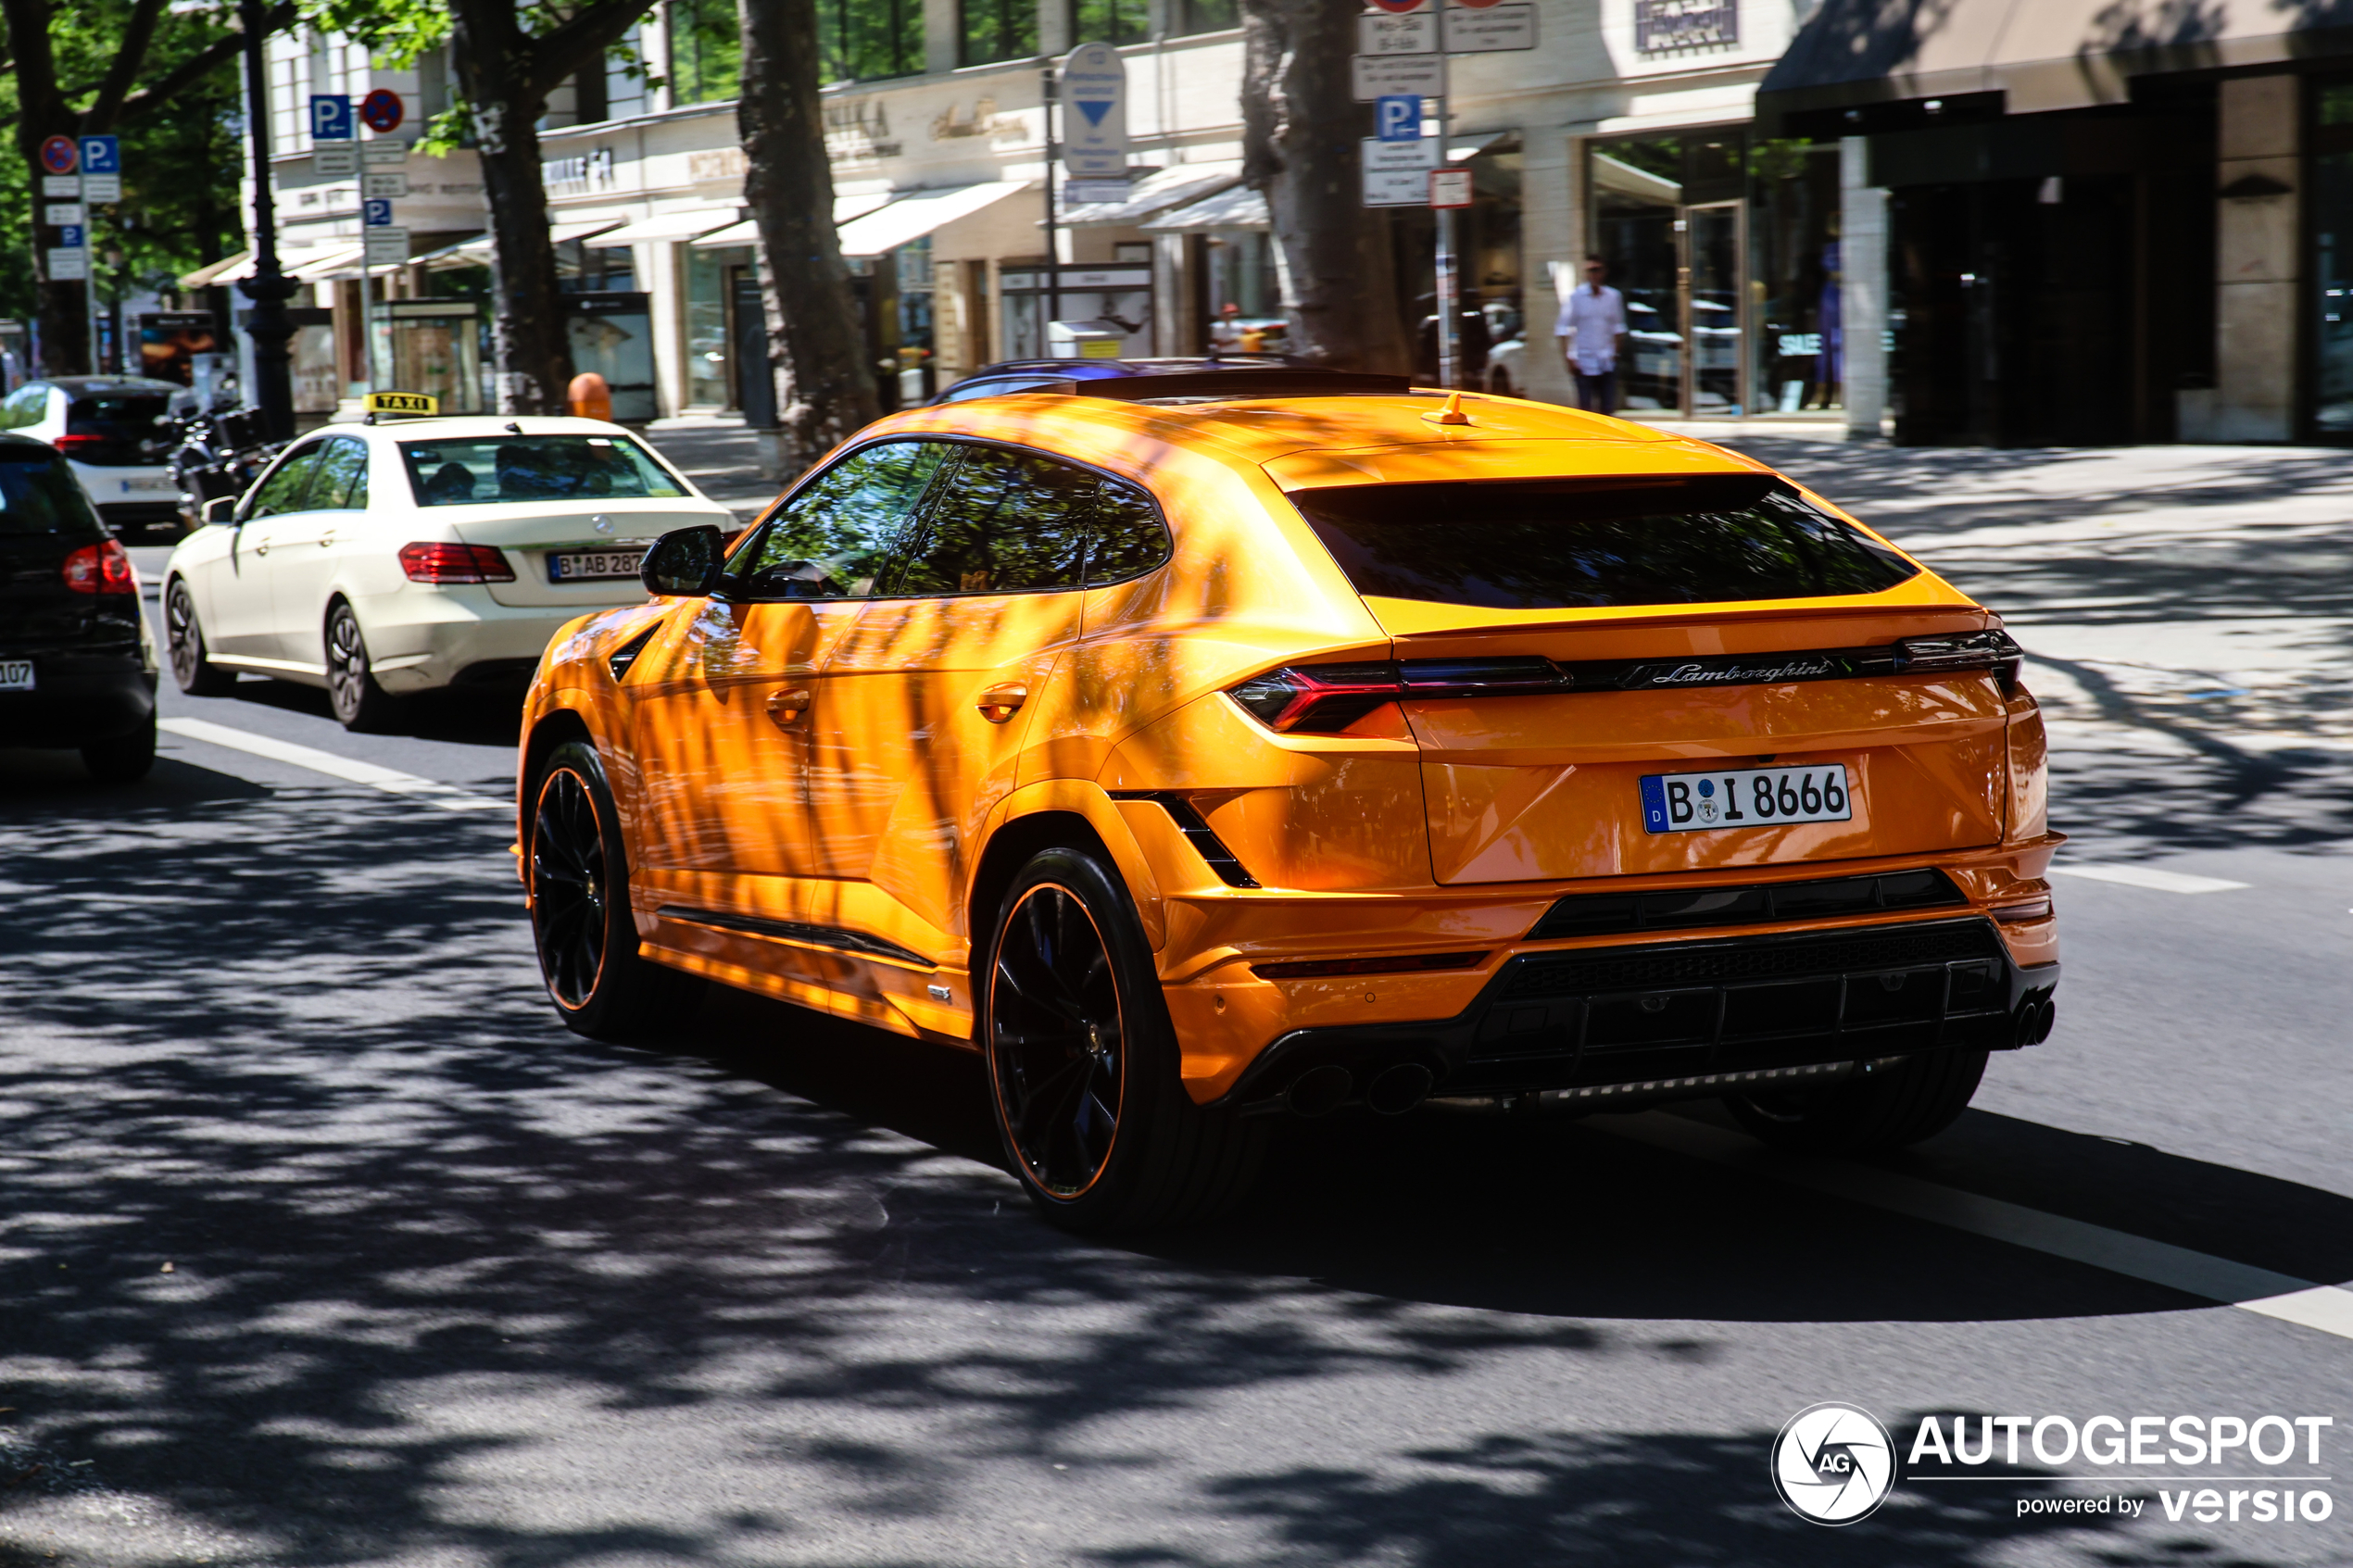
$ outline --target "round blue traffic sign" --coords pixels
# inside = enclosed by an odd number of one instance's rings
[[[369,93],[362,101],[359,110],[361,119],[372,131],[379,134],[387,134],[396,130],[405,120],[405,106],[401,95],[392,89],[380,87]]]

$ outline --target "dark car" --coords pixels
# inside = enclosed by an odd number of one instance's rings
[[[1116,359],[1046,358],[1005,361],[987,366],[944,389],[930,402],[946,404],[1038,390],[1071,381],[1263,367],[1282,368],[1290,362],[1273,356],[1231,355],[1221,358],[1198,357]]]
[[[157,664],[154,642],[143,614],[138,580],[129,555],[101,521],[61,454],[43,442],[0,433],[0,746],[79,749],[92,773],[103,783],[128,783],[146,774],[155,758]]]

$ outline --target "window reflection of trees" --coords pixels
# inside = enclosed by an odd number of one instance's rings
[[[1830,596],[1881,591],[1913,576],[1918,569],[1857,531],[1771,482],[1736,478],[1628,490],[1555,485],[1432,484],[1340,488],[1297,496],[1302,510],[1360,593],[1500,608],[1582,608]]]

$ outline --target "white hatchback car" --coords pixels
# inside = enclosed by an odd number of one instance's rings
[[[585,612],[643,600],[638,564],[648,543],[669,530],[709,524],[733,533],[736,521],[623,427],[590,419],[519,417],[422,418],[321,427],[291,445],[245,495],[174,548],[162,588],[170,659],[178,684],[194,695],[220,695],[242,671],[327,687],[338,720],[360,731],[390,722],[403,696],[433,688],[523,684],[560,625]]]

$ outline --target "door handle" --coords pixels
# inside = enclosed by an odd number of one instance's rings
[[[1025,703],[1028,693],[1025,684],[1009,684],[991,687],[981,695],[976,704],[979,712],[988,721],[1000,724],[1008,721]]]
[[[779,690],[771,693],[765,701],[769,719],[781,730],[798,727],[811,704],[812,695],[808,690]]]
[[[265,556],[270,552],[270,541],[265,538],[256,543],[254,551],[257,555]]]
[[[317,542],[321,547],[325,548],[332,547],[335,541],[333,533],[330,532],[321,535]]]

